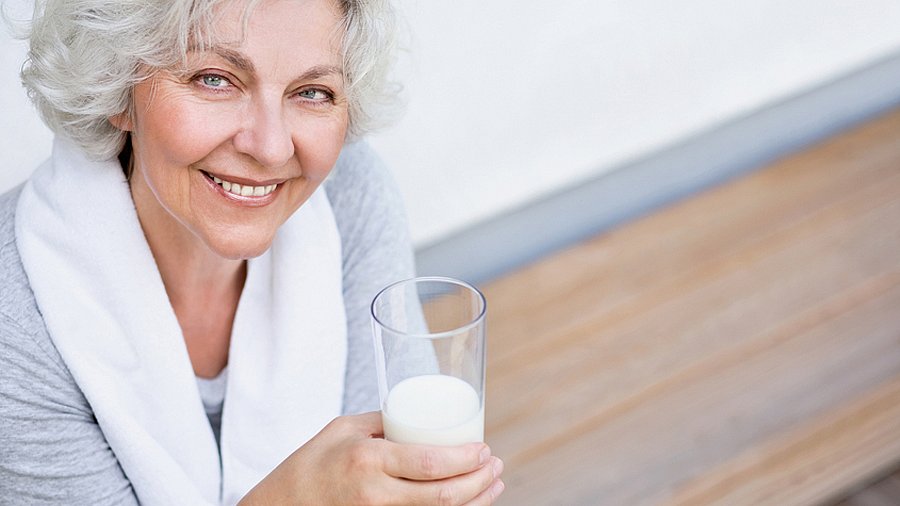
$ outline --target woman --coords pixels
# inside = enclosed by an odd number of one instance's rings
[[[378,288],[412,273],[410,251],[398,197],[374,155],[358,140],[378,117],[373,108],[385,93],[384,76],[391,35],[390,11],[382,1],[292,0],[232,1],[50,0],[37,7],[23,80],[45,121],[57,134],[52,156],[22,187],[0,198],[0,398],[0,501],[13,503],[144,504],[491,504],[502,490],[502,463],[481,443],[445,448],[395,444],[382,439],[379,413],[353,414],[378,407],[366,306]]]

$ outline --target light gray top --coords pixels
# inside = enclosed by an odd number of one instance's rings
[[[221,447],[221,422],[227,385],[227,374],[228,368],[226,365],[215,378],[204,378],[196,376],[197,385],[202,403],[207,417],[211,426],[217,446]]]
[[[51,340],[22,267],[15,241],[14,218],[19,188],[0,196],[0,368],[0,504],[137,504],[137,500],[90,407]],[[343,288],[348,330],[348,351],[343,412],[349,414],[379,409],[368,303],[386,284],[413,276],[413,257],[401,199],[387,169],[365,143],[346,145],[325,187],[333,209],[342,243],[343,267]]]

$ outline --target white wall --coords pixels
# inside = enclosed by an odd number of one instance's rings
[[[12,38],[6,25],[0,21],[0,154],[0,193],[24,180],[37,164],[48,156],[51,144],[51,135],[34,111],[20,83],[18,75],[25,57],[26,45],[21,41]],[[27,19],[28,9],[26,0],[0,0],[0,5],[12,19]]]
[[[563,2],[457,0],[451,1],[400,0],[412,34],[397,74],[407,87],[408,111],[397,125],[372,141],[393,168],[407,202],[415,243],[423,245],[547,193],[602,174],[621,163],[663,147],[719,123],[851,71],[900,50],[900,3],[896,0],[628,0],[571,0]],[[0,108],[2,115],[0,146],[6,163],[0,177],[0,190],[26,177],[27,170],[46,155],[50,138],[34,119],[15,76],[23,55],[21,46],[0,40]]]

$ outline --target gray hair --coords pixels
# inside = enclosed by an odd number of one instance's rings
[[[127,135],[109,123],[108,118],[130,110],[132,87],[148,76],[142,69],[159,69],[173,66],[185,58],[191,44],[204,43],[195,39],[212,33],[214,7],[225,0],[36,0],[29,36],[30,48],[21,76],[29,96],[46,124],[55,132],[70,138],[92,157],[102,159],[114,157],[122,150]],[[357,138],[384,124],[399,88],[388,81],[388,72],[393,61],[396,30],[394,13],[388,0],[334,0],[343,15],[342,51],[345,85],[349,106],[348,138]],[[245,20],[258,0],[248,0]]]

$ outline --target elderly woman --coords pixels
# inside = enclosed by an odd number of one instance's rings
[[[410,249],[397,193],[382,166],[360,138],[379,116],[374,107],[383,101],[392,34],[391,11],[382,0],[48,0],[37,5],[31,31],[31,50],[22,77],[40,113],[57,135],[51,157],[25,185],[0,198],[0,432],[0,502],[86,504],[491,504],[502,489],[500,462],[482,442],[455,447],[403,445],[381,440],[381,424],[378,407],[367,306],[377,289],[412,274]]]

